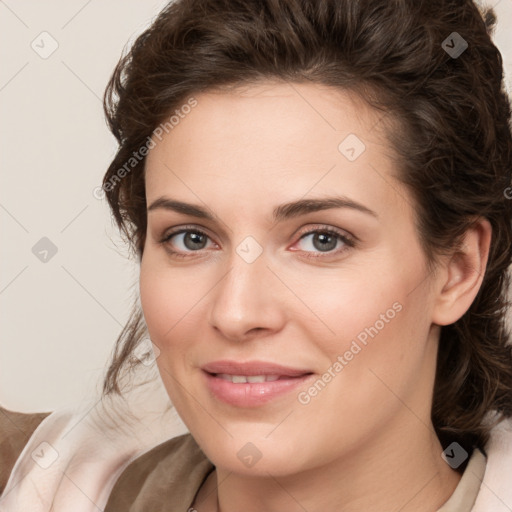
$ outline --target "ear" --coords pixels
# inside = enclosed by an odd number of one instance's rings
[[[460,248],[453,254],[443,266],[441,271],[437,273],[436,284],[437,296],[434,304],[432,322],[438,325],[448,325],[455,322],[464,315],[471,305],[480,288],[487,264],[492,233],[492,228],[488,220],[483,218],[478,218],[472,226],[467,230]]]

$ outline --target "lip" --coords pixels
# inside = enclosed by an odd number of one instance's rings
[[[258,407],[276,399],[303,385],[308,380],[312,378],[314,374],[310,370],[288,367],[277,364],[259,361],[242,362],[228,361],[217,361],[204,365],[202,368],[208,390],[216,399],[237,407]],[[279,376],[278,380],[259,383],[234,383],[216,376],[216,374],[221,374],[254,376],[258,375],[271,376]]]

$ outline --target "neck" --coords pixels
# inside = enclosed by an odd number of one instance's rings
[[[406,410],[402,419],[395,418],[395,428],[381,429],[387,433],[364,440],[361,446],[330,464],[284,477],[274,477],[269,474],[256,477],[237,474],[218,468],[210,476],[198,495],[194,505],[198,512],[236,512],[242,509],[246,512],[280,512],[284,509],[288,512],[319,512],[327,510],[378,512],[385,510],[399,510],[403,512],[434,512],[451,496],[462,475],[450,468],[441,457],[442,448],[431,423],[424,423]]]

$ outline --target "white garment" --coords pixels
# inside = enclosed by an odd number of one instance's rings
[[[139,389],[125,394],[125,398],[118,397],[102,401],[99,397],[82,406],[53,412],[39,424],[20,455],[12,471],[0,501],[0,512],[97,512],[104,509],[113,486],[118,477],[131,461],[158,444],[188,431],[172,406],[160,379],[155,377],[148,382],[138,385]]]
[[[487,462],[484,477],[474,506],[472,512],[512,512],[512,419],[506,419],[491,430],[491,437],[485,448],[487,455]]]

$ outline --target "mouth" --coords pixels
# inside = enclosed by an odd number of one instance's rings
[[[275,364],[254,361],[245,363],[226,361],[220,361],[204,365],[202,369],[209,392],[216,399],[237,407],[255,407],[260,406],[292,392],[296,388],[304,384],[313,377],[313,372],[307,369],[293,368]]]
[[[218,374],[210,374],[221,379],[229,381],[235,384],[246,383],[255,383],[272,382],[280,379],[287,378],[279,375],[240,375]]]

